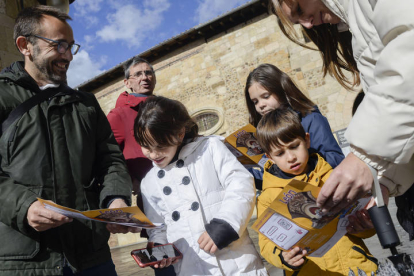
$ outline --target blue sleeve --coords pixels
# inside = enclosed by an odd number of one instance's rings
[[[246,169],[253,175],[256,189],[261,190],[262,190],[263,180],[263,176],[264,172],[263,168],[260,167],[260,170],[256,169],[251,167],[251,168]]]
[[[328,120],[320,113],[316,111],[302,118],[302,125],[306,132],[310,133],[310,151],[317,152],[334,168],[344,159],[344,155],[332,133]]]

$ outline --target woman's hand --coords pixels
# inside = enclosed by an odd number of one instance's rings
[[[321,208],[323,213],[337,213],[349,206],[355,201],[363,197],[371,190],[373,183],[373,177],[370,170],[366,164],[352,153],[349,153],[345,159],[334,169],[330,176],[321,189],[317,199],[317,205]]]

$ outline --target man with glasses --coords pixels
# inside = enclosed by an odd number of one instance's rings
[[[138,112],[139,104],[147,99],[147,97],[152,95],[156,84],[156,77],[152,65],[145,59],[139,57],[135,57],[124,63],[124,84],[131,92],[123,91],[118,98],[114,109],[111,110],[107,117],[117,141],[124,155],[133,184],[133,194],[137,196],[137,205],[143,211],[142,197],[140,191],[140,184],[145,175],[152,167],[152,162],[146,158],[142,152],[141,148],[136,141],[133,134],[133,130],[134,122]],[[156,269],[156,275],[175,275],[173,267],[171,266],[163,269]],[[141,233],[141,237],[148,237],[144,229]]]
[[[0,73],[0,120],[2,127],[0,142],[1,169],[0,174],[0,235],[1,239],[0,254],[0,275],[79,275],[116,275],[108,244],[109,232],[137,232],[136,228],[121,226],[70,218],[45,208],[36,198],[42,198],[70,208],[82,211],[103,208],[125,207],[130,203],[131,183],[121,152],[115,140],[109,124],[96,99],[92,94],[74,90],[67,86],[66,73],[73,58],[80,46],[74,42],[73,33],[66,20],[71,20],[69,16],[52,7],[39,6],[23,9],[17,17],[14,30],[15,44],[23,56],[25,62],[16,62]],[[33,99],[41,99],[15,118],[15,113]]]
[[[135,57],[124,63],[124,71],[125,77],[124,82],[125,86],[131,90],[130,93],[124,91],[118,98],[114,109],[110,111],[107,117],[113,131],[116,139],[123,153],[126,160],[127,166],[133,182],[133,192],[137,196],[137,205],[143,209],[141,196],[139,190],[140,181],[152,167],[152,162],[145,157],[141,150],[141,148],[136,141],[133,134],[133,127],[140,103],[146,100],[147,97],[153,94],[156,82],[155,74],[152,65],[147,61],[139,57]],[[147,237],[145,231],[142,231],[141,236]]]

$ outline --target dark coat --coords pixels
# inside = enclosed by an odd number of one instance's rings
[[[138,112],[139,104],[147,99],[147,96],[140,94],[134,95],[124,92],[118,97],[115,108],[110,111],[107,117],[115,137],[124,155],[131,176],[141,181],[149,170],[152,168],[152,162],[146,158],[142,152],[141,148],[134,138],[134,122]]]
[[[319,154],[334,168],[344,159],[344,155],[336,140],[333,135],[328,120],[320,112],[316,105],[314,111],[304,117],[301,118],[301,123],[305,131],[310,134],[310,152]]]
[[[33,108],[14,123],[3,133],[0,139],[1,172],[0,177],[0,235],[1,239],[0,254],[0,275],[63,275],[62,268],[64,256],[74,270],[83,270],[106,262],[111,259],[108,243],[109,234],[104,223],[75,219],[70,223],[42,232],[37,232],[28,225],[26,217],[29,206],[39,197],[50,200],[64,206],[82,211],[107,207],[108,201],[112,196],[131,197],[131,184],[124,160],[106,118],[93,94],[76,91],[68,88]],[[36,83],[23,68],[22,63],[14,63],[7,72],[0,74],[0,122],[4,121],[12,110],[36,93],[41,93]]]

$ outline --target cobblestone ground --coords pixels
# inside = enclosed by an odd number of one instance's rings
[[[147,244],[143,243],[120,248],[112,249],[112,255],[119,276],[141,275],[139,276],[155,275],[151,268],[140,268],[135,262],[129,253],[134,249],[143,248]],[[393,198],[390,200],[389,209],[402,244],[397,248],[400,253],[406,253],[414,256],[414,241],[409,241],[407,233],[400,226],[395,216],[397,209]],[[377,237],[378,236],[374,236],[369,239],[366,239],[365,242],[373,255],[381,261],[379,262],[386,262],[387,257],[391,255],[391,254],[389,249],[383,250],[381,246]],[[271,266],[264,260],[263,260],[271,276],[282,276],[284,271]],[[251,220],[248,230],[258,250],[258,236],[255,231],[251,230],[250,225],[254,222],[255,218]]]

